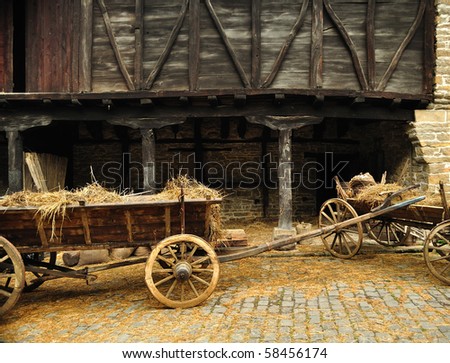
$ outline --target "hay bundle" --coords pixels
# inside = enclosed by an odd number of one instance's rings
[[[52,192],[44,192],[46,193],[27,191],[22,191],[7,195],[0,200],[0,206],[9,207],[37,207],[37,212],[40,216],[39,220],[41,224],[47,222],[52,224],[52,232],[51,239],[55,238],[56,222],[57,218],[61,217],[61,229],[66,213],[66,208],[70,205],[107,203],[120,202],[124,201],[124,197],[113,191],[109,191],[97,183],[94,183],[82,188],[71,191],[65,190],[60,190]]]
[[[223,197],[220,191],[206,187],[206,186],[194,179],[186,176],[179,176],[179,177],[170,179],[166,184],[166,185],[162,192],[154,196],[155,198],[160,199],[166,199],[171,200],[179,198],[182,187],[185,198],[190,199],[219,199]]]
[[[362,190],[367,188],[368,187],[373,186],[377,184],[372,175],[368,173],[363,173],[365,174],[360,174],[356,176],[355,176],[349,181],[348,186],[351,190],[352,195],[354,196],[358,195],[361,191]]]

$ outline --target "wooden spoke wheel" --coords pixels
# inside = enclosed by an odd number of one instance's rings
[[[167,306],[173,308],[186,308],[195,306],[206,300],[213,292],[218,282],[219,274],[219,261],[213,248],[205,241],[197,236],[184,234],[169,237],[157,244],[148,258],[145,269],[145,280],[148,287],[153,295],[158,301]]]
[[[424,245],[424,256],[427,266],[433,275],[446,284],[450,284],[450,221],[448,220],[439,224],[432,229]]]
[[[34,266],[45,266],[49,268],[55,266],[57,256],[57,252],[52,252],[48,253],[38,253],[22,254],[22,256],[25,266],[29,265]],[[34,272],[26,271],[25,276],[25,282],[24,291],[27,292],[32,291],[44,283],[43,277],[48,276],[47,274]]]
[[[404,226],[398,223],[393,222],[384,220],[369,220],[366,224],[367,232],[370,238],[371,238],[383,246],[392,247],[403,245],[411,233],[411,228],[408,226]]]
[[[0,315],[4,314],[11,309],[17,302],[24,287],[25,275],[25,270],[22,258],[20,254],[14,246],[9,241],[2,237],[0,237]]]
[[[359,222],[348,227],[335,229],[330,232],[321,235],[321,238],[327,250],[334,256],[340,258],[350,258],[357,254],[361,248],[363,237],[363,229],[362,224]],[[321,207],[319,217],[319,227],[329,227],[353,218],[359,217],[358,215],[352,206],[344,200],[337,198],[326,201]]]

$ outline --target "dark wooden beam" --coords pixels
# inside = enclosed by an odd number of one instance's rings
[[[257,88],[260,86],[261,68],[261,0],[252,0],[252,41],[251,46],[252,64],[252,68],[251,83],[253,88]]]
[[[134,70],[134,79],[135,89],[142,89],[143,81],[143,58],[144,36],[145,32],[144,25],[144,0],[135,0],[135,25],[134,29],[135,37],[135,47]]]
[[[376,0],[368,0],[367,10],[366,29],[367,58],[368,81],[369,89],[373,90],[375,87],[376,69],[375,66],[376,65],[375,58],[375,14]]]
[[[153,107],[138,107],[134,104],[124,105],[118,102],[108,111],[106,107],[99,107],[95,105],[86,105],[82,107],[70,107],[56,104],[49,106],[31,104],[18,107],[0,108],[0,129],[4,122],[12,121],[17,124],[35,119],[65,120],[69,121],[78,120],[82,121],[120,119],[129,119],[207,117],[262,116],[272,115],[277,116],[323,117],[365,119],[374,119],[398,121],[409,121],[414,120],[414,108],[406,108],[404,98],[401,107],[392,110],[388,103],[383,107],[372,105],[366,101],[357,107],[350,107],[350,103],[326,101],[319,109],[310,102],[295,102],[287,98],[283,104],[275,105],[267,99],[262,100],[247,98],[246,104],[238,106],[222,103],[220,107],[206,107],[202,105],[189,104],[189,98],[183,96],[168,104],[158,104]],[[415,100],[413,107],[422,108],[429,102],[425,101],[421,107]]]
[[[190,0],[189,7],[189,57],[188,61],[189,81],[189,90],[194,91],[198,89],[198,85],[200,58],[200,4],[199,0]]]
[[[310,88],[321,88],[323,81],[323,0],[312,0],[313,2],[312,10],[311,49],[311,58],[310,81]]]

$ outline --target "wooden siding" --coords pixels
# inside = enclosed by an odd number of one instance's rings
[[[176,92],[180,95],[211,90],[211,95],[268,92],[273,89],[273,93],[317,94],[323,91],[326,95],[360,94],[385,98],[398,97],[408,99],[429,99],[432,91],[432,72],[434,65],[434,47],[430,42],[434,27],[434,2],[430,0],[249,0],[27,0],[26,45],[26,92],[88,92],[101,93],[139,91],[153,92],[159,96]],[[11,57],[6,55],[10,45],[12,22],[4,8],[12,2],[0,2],[0,86],[7,92],[12,92]]]
[[[29,0],[27,4],[27,39],[26,88],[27,92],[68,92],[78,90],[78,65],[79,21],[79,1],[75,0]]]
[[[12,67],[12,1],[1,1],[0,4],[0,92],[10,92],[13,90]]]
[[[424,77],[424,63],[434,51],[424,46],[425,19],[424,10],[431,0],[395,0],[379,2],[372,0],[243,0],[230,2],[225,0],[163,0],[145,1],[141,8],[143,15],[137,10],[140,0],[94,0],[93,73],[93,92],[125,91],[143,89],[154,91],[190,91],[214,89],[231,90],[254,88],[269,88],[290,90],[323,88],[333,90],[395,92],[420,95],[430,88]],[[136,53],[136,44],[142,47]],[[142,25],[137,24],[142,15]],[[137,40],[137,34],[143,35]]]

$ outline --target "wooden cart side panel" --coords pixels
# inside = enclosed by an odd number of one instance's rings
[[[157,243],[166,237],[169,224],[171,235],[181,233],[180,203],[153,203],[151,204],[124,204],[101,206],[92,206],[67,208],[64,217],[59,216],[53,220],[41,220],[43,225],[39,225],[39,216],[36,209],[19,209],[0,212],[0,235],[4,236],[14,244],[20,251],[43,250],[57,251],[96,248],[133,246]],[[186,222],[185,232],[207,238],[205,228],[205,221],[208,202],[189,202],[185,204]]]
[[[416,225],[422,223],[425,227],[429,225],[435,225],[443,221],[444,213],[444,208],[436,206],[421,205],[412,205],[406,208],[396,210],[390,213],[382,215],[382,219],[390,219],[402,220],[406,224],[410,221]],[[347,201],[353,206],[359,215],[370,212],[372,207],[369,203],[362,201],[358,201],[354,199],[348,199]]]

